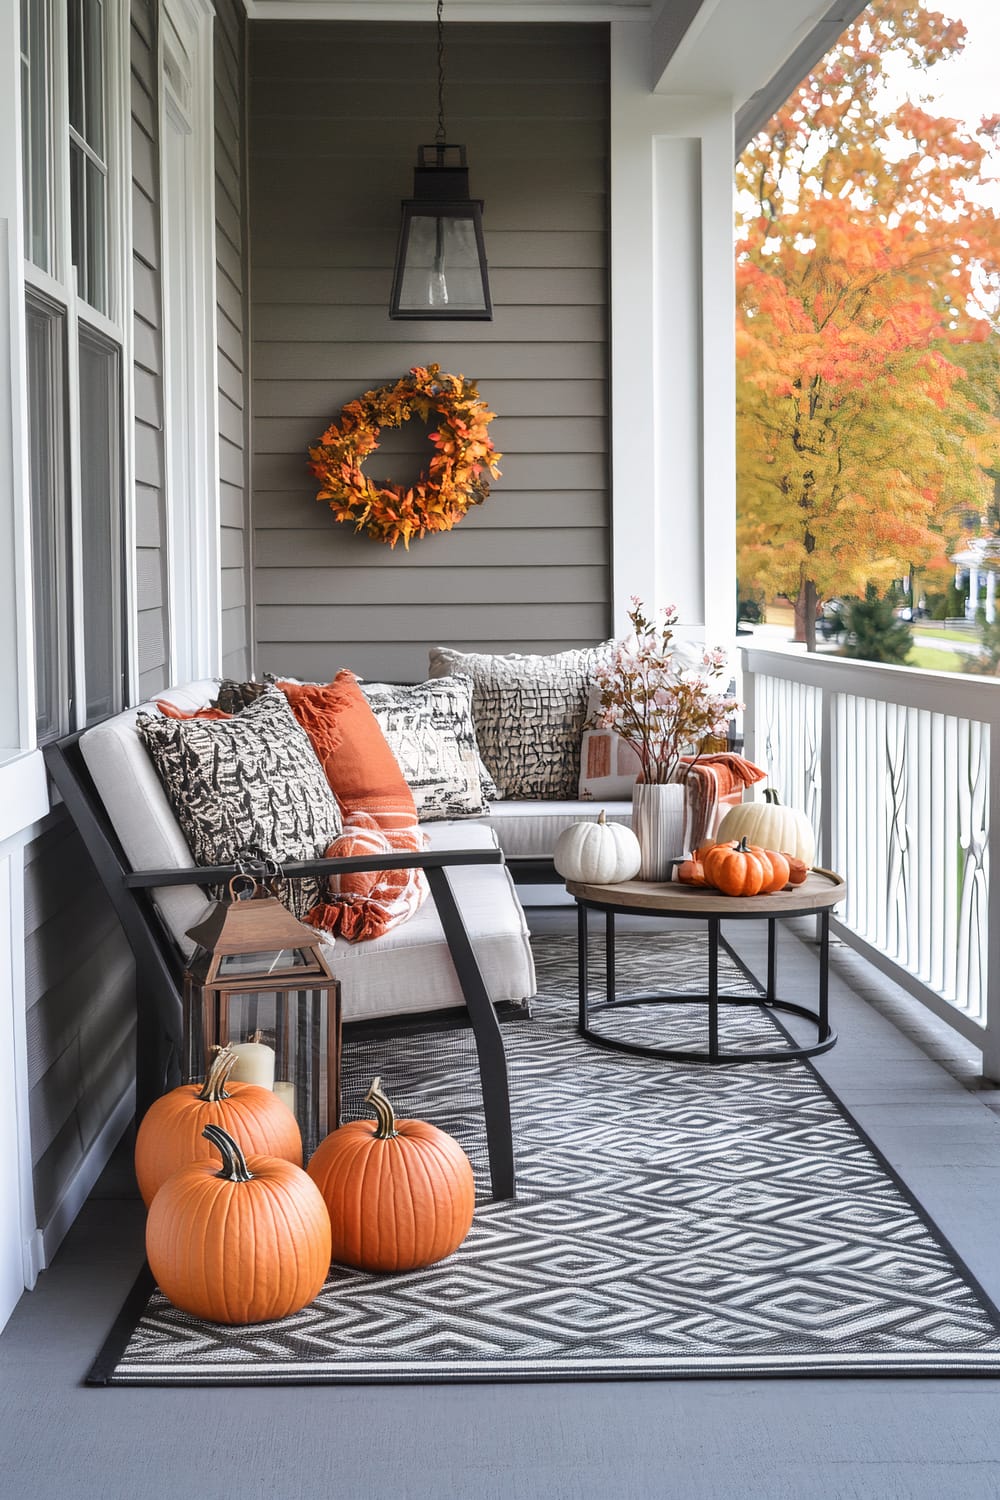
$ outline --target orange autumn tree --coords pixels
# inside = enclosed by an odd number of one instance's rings
[[[814,646],[817,600],[862,592],[867,581],[886,583],[914,566],[946,565],[947,542],[957,539],[962,514],[982,511],[990,494],[982,466],[997,462],[1000,426],[995,418],[997,219],[974,199],[987,157],[983,135],[997,124],[985,121],[979,138],[909,101],[889,107],[885,102],[886,64],[891,57],[923,70],[962,48],[966,28],[908,0],[878,0],[865,11],[744,152],[737,169],[738,546],[741,582],[796,601],[797,637]]]

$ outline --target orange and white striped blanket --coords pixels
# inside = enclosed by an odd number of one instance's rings
[[[414,869],[363,871],[330,876],[328,881],[327,900],[314,906],[303,920],[321,930],[335,933],[352,942],[370,940],[381,936],[407,920],[420,908],[430,889],[424,872]],[[427,841],[416,823],[405,829],[383,830],[371,815],[362,811],[353,811],[341,835],[327,848],[326,857],[344,857],[407,851],[420,852]]]

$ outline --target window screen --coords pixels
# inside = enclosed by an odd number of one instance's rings
[[[26,308],[29,444],[29,473],[33,571],[33,609],[35,640],[36,729],[39,743],[59,736],[71,727],[70,670],[72,643],[69,555],[70,524],[65,433],[65,322],[59,310],[31,296]]]
[[[121,504],[121,382],[119,349],[82,327],[79,347],[81,494],[82,593],[86,695],[86,723],[116,711],[121,706],[123,669],[122,650],[123,630]]]

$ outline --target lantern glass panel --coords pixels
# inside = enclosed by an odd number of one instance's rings
[[[315,966],[316,960],[312,954],[302,949],[296,948],[277,951],[264,951],[226,955],[221,958],[217,972],[219,979],[230,979],[245,976],[262,976],[289,973],[298,967]]]
[[[399,303],[401,312],[482,313],[488,307],[474,221],[472,217],[459,217],[413,212],[409,219]]]
[[[252,991],[220,995],[219,1043],[241,1043],[256,1039],[274,1052],[274,1090],[294,1112],[302,1134],[305,1161],[326,1134],[336,1126],[338,1079],[329,1077],[330,1060],[337,1048],[330,1048],[329,1028],[336,1025],[336,1003],[332,990],[308,989],[296,991]]]

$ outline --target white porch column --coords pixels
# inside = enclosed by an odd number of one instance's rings
[[[991,568],[986,574],[986,587],[985,618],[988,623],[994,623],[995,617],[996,574]]]
[[[647,604],[677,603],[682,621],[713,642],[728,643],[735,625],[735,405],[733,218],[733,109],[730,97],[653,95],[648,25],[644,20],[611,23],[611,304],[613,595],[616,630],[623,626],[630,595],[639,594]]]
[[[969,572],[968,595],[966,609],[967,616],[974,619],[978,605],[979,575],[978,568],[974,565],[970,565]]]

